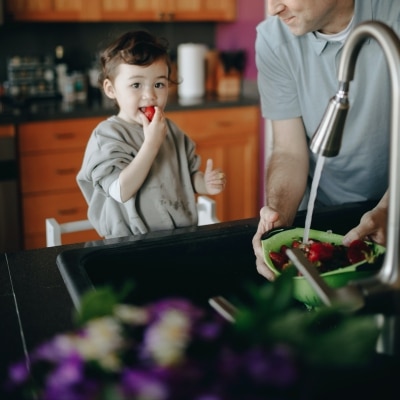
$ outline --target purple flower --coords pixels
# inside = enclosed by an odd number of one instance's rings
[[[24,359],[24,361],[16,363],[12,365],[11,366],[9,370],[9,377],[11,381],[17,384],[19,384],[25,382],[29,377],[29,370],[25,361]]]
[[[39,399],[44,400],[90,400],[104,394],[107,398],[130,399],[165,400],[234,400],[238,399],[255,400],[267,398],[270,389],[280,392],[297,383],[298,369],[290,349],[280,345],[269,348],[248,342],[248,337],[233,336],[232,325],[214,313],[209,313],[185,299],[170,298],[155,302],[138,310],[122,309],[123,321],[112,316],[91,320],[83,327],[71,333],[57,336],[52,340],[37,347],[31,356],[31,373],[40,386]],[[28,387],[31,382],[27,365],[18,362],[10,370],[10,380],[15,387]]]
[[[57,335],[50,341],[42,344],[37,347],[32,354],[31,359],[33,363],[39,361],[47,361],[53,363],[57,363],[73,354],[78,352],[73,346],[70,339],[67,335]]]
[[[232,395],[239,394],[239,398],[242,390],[247,391],[251,388],[250,391],[267,393],[270,388],[282,389],[287,389],[294,386],[297,382],[298,376],[298,369],[292,354],[285,346],[275,346],[270,349],[257,346],[245,349],[236,349],[226,346],[219,353],[220,358],[218,364],[218,372],[220,379],[223,383],[224,389],[228,389]]]
[[[189,317],[194,321],[198,320],[204,316],[204,311],[189,301],[185,299],[179,298],[168,298],[152,303],[148,308],[150,316],[151,322],[158,319],[167,311],[172,310],[176,310],[181,312]]]
[[[283,387],[294,384],[297,378],[297,367],[295,364],[292,354],[286,346],[275,345],[272,349],[267,350],[257,347],[248,350],[243,356],[243,361],[246,365],[248,373],[252,380],[258,384],[268,384],[279,387]]]
[[[207,341],[212,341],[218,339],[222,334],[227,324],[225,320],[219,319],[214,319],[214,320],[202,322],[195,326],[196,330],[195,335]]]
[[[85,400],[91,398],[93,394],[96,390],[98,385],[93,382],[85,376],[85,367],[84,360],[79,356],[74,354],[64,360],[47,376],[46,385],[43,395],[43,400]]]
[[[121,384],[124,394],[128,396],[128,397],[133,396],[132,398],[139,398],[155,400],[165,400],[168,396],[168,389],[156,376],[147,371],[136,369],[128,369],[122,372]]]

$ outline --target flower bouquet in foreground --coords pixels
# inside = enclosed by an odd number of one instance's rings
[[[10,366],[7,384],[10,395],[18,399],[73,400],[231,400],[317,398],[328,382],[337,378],[333,371],[346,377],[348,372],[368,366],[374,354],[376,341],[379,333],[372,317],[344,314],[332,308],[323,308],[310,312],[292,301],[292,278],[295,271],[289,268],[274,282],[261,287],[248,286],[249,298],[248,304],[236,304],[238,312],[234,323],[228,322],[210,307],[197,305],[184,298],[167,298],[142,306],[123,304],[123,296],[106,287],[86,294],[76,318],[77,328],[70,332],[59,334],[36,348],[29,354],[29,364],[24,361]],[[324,375],[327,370],[333,373]]]

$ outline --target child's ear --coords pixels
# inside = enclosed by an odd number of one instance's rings
[[[110,80],[109,79],[105,79],[103,83],[103,88],[105,95],[111,99],[115,99],[115,95],[113,86]]]

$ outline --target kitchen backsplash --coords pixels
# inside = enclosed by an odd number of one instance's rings
[[[92,65],[99,51],[114,38],[125,31],[136,29],[146,29],[157,35],[166,37],[170,43],[171,55],[175,58],[177,46],[181,43],[189,42],[206,44],[211,49],[215,47],[215,23],[108,23],[6,23],[0,27],[0,83],[7,80],[7,68],[11,57],[34,57],[45,58],[49,56],[55,57],[55,50],[57,46],[63,46],[65,60],[70,71],[87,71]]]

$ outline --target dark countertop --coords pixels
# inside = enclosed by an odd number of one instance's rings
[[[14,106],[6,102],[0,102],[0,124],[15,124],[32,121],[39,121],[59,119],[81,118],[111,115],[115,113],[115,109],[108,101],[105,105],[100,101],[90,101],[83,103],[66,103],[60,100],[38,100],[38,101],[27,103],[24,105]],[[259,105],[259,100],[256,94],[254,97],[244,96],[240,96],[236,98],[221,99],[214,96],[207,96],[195,101],[184,101],[175,97],[171,97],[168,101],[166,111],[180,111],[202,109],[220,108],[244,106]]]
[[[207,231],[208,226],[178,229],[174,231],[158,232],[133,237],[67,245],[9,253],[0,254],[0,316],[1,320],[0,339],[0,352],[1,356],[0,369],[0,384],[4,381],[7,365],[23,357],[25,348],[29,351],[41,342],[59,332],[73,328],[72,316],[74,305],[61,276],[56,263],[57,256],[62,252],[75,249],[83,249],[88,246],[93,247],[115,246],[119,244],[124,244],[128,241],[143,241],[156,237],[165,237],[165,241],[175,237],[179,240],[179,235]],[[253,220],[245,220],[229,223],[224,223],[212,225],[212,229],[228,228],[235,225],[248,225],[251,232],[255,232],[257,221]]]
[[[158,232],[126,238],[108,240],[24,251],[13,253],[0,254],[0,315],[1,319],[0,348],[1,359],[0,366],[0,382],[4,381],[7,367],[10,363],[23,357],[25,350],[30,351],[37,345],[57,333],[71,329],[73,325],[71,316],[74,309],[74,305],[61,276],[57,264],[57,258],[60,253],[71,250],[93,247],[106,248],[107,246],[116,247],[120,245],[144,246],[154,237],[161,241],[176,242],[189,235],[193,240],[189,246],[196,246],[196,235],[206,236],[208,232],[224,232],[225,238],[229,233],[230,229],[238,229],[245,230],[248,243],[248,253],[253,257],[251,239],[257,227],[258,219],[250,219],[197,227],[180,229],[173,231]],[[327,211],[332,212],[332,218],[327,221],[326,216],[326,211],[315,211],[313,217],[313,229],[332,229],[337,233],[345,233],[349,227],[358,223],[360,216],[372,206],[368,203],[336,208]],[[295,221],[296,226],[304,226],[305,213],[300,212]],[[208,254],[212,263],[212,252],[205,246],[203,252]],[[255,269],[255,263],[249,267]],[[220,249],[224,252],[230,249]]]

